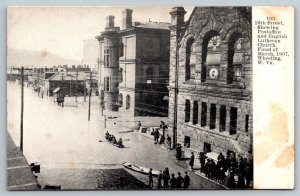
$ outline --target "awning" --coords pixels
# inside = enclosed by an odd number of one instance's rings
[[[53,93],[57,93],[60,89],[60,87],[57,87],[54,91],[53,89]]]
[[[218,156],[219,154],[215,152],[209,152],[206,154],[207,158],[214,159],[212,160],[217,161]]]

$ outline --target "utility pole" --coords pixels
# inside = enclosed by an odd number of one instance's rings
[[[92,72],[88,72],[89,74],[89,80],[88,78],[89,82],[89,89],[90,87],[89,92],[89,99],[88,114],[88,121],[90,121],[90,114],[91,100],[92,86],[92,80],[93,74],[92,76],[93,73]]]
[[[78,78],[78,66],[76,69],[76,76],[75,89],[75,102],[77,102],[78,92],[78,86],[77,82]]]
[[[86,78],[84,81],[84,102],[86,102]]]
[[[21,114],[20,131],[20,149],[23,154],[23,124],[24,108],[24,75],[25,77],[24,72],[24,70],[33,70],[31,69],[24,69],[23,65],[20,70],[20,68],[12,68],[15,69],[19,70],[20,75],[21,79]],[[30,76],[28,73],[26,76]]]

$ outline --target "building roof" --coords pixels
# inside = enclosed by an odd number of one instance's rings
[[[72,80],[76,80],[76,72],[69,73],[67,74],[63,72],[58,72],[60,73],[57,73],[47,79],[49,81],[59,81],[63,79],[64,80],[68,81]],[[81,80],[82,81],[86,79],[86,77],[87,73],[83,72],[78,72],[78,75],[77,80]]]
[[[170,23],[160,22],[146,22],[148,23],[143,23],[139,25],[138,25],[135,27],[142,28],[147,28],[156,29],[160,29],[169,30]]]

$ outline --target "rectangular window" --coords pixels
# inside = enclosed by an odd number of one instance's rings
[[[105,67],[109,67],[111,62],[110,61],[110,50],[106,49],[104,51],[104,65]]]
[[[190,100],[186,100],[185,105],[185,122],[190,122]]]
[[[201,109],[202,107],[201,116],[201,127],[202,127],[206,126],[207,114],[207,104],[204,102],[202,102],[202,106]]]
[[[110,78],[109,77],[105,77],[104,80],[104,90],[107,92],[111,91],[110,90]]]
[[[233,107],[231,107],[230,112],[230,128],[229,133],[230,135],[235,134],[236,134],[237,130],[236,131],[237,127],[237,108]]]
[[[245,118],[245,132],[248,132],[249,130],[249,115],[247,114]]]
[[[197,124],[198,122],[198,101],[194,101],[193,104],[193,124]]]
[[[216,105],[215,104],[211,104],[210,113],[210,129],[215,129],[216,125]]]
[[[220,111],[220,127],[219,131],[222,132],[226,130],[226,106],[222,105],[221,104]]]

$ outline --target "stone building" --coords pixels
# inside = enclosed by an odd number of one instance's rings
[[[252,66],[251,39],[251,7],[195,7],[189,19],[185,23],[184,19],[185,11],[183,7],[174,7],[170,13],[171,17],[170,36],[170,71],[169,94],[169,130],[173,137],[173,141],[174,147],[178,142],[183,146],[186,153],[193,151],[198,152],[203,151],[215,153],[221,152],[225,154],[233,151],[236,155],[251,156],[252,150]]]
[[[100,45],[100,53],[99,62],[100,66],[99,73],[99,83],[100,101],[106,110],[113,110],[122,112],[123,115],[130,116],[167,116],[168,112],[168,91],[167,87],[168,83],[169,63],[169,36],[170,32],[168,23],[148,22],[143,24],[139,22],[132,22],[132,9],[127,9],[123,11],[122,28],[114,26],[114,16],[108,16],[106,19],[106,28],[97,38]]]

